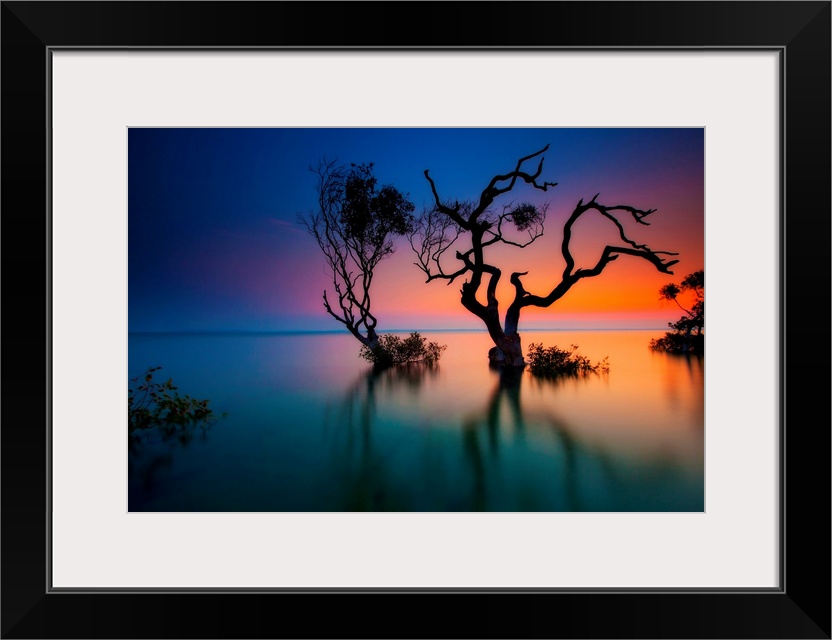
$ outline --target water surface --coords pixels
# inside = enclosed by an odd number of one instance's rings
[[[542,342],[544,346],[577,344],[581,353],[596,361],[608,355],[611,372],[579,379],[539,380],[526,371],[516,380],[506,380],[487,366],[488,337],[480,332],[425,332],[424,337],[449,345],[437,368],[409,367],[376,374],[358,357],[359,345],[349,334],[130,334],[129,341],[130,376],[161,364],[160,376],[173,378],[182,393],[209,399],[218,417],[205,429],[197,428],[186,441],[150,433],[129,454],[129,510],[140,511],[702,511],[704,507],[704,393],[703,360],[652,352],[647,345],[661,331],[573,332],[524,332],[523,343]]]

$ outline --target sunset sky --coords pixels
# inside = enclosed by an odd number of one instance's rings
[[[129,331],[274,331],[343,329],[322,307],[322,291],[332,286],[321,251],[296,218],[314,208],[316,200],[314,167],[323,158],[348,163],[374,163],[379,185],[390,184],[409,195],[418,212],[433,199],[423,171],[428,168],[441,197],[462,200],[476,198],[494,175],[511,171],[519,158],[550,144],[541,178],[559,185],[545,193],[524,186],[502,196],[495,204],[525,201],[549,203],[544,235],[528,248],[503,247],[489,255],[506,272],[529,271],[523,282],[530,293],[546,295],[559,281],[564,266],[560,250],[563,224],[579,200],[599,194],[598,202],[605,205],[627,204],[642,209],[657,209],[645,227],[620,217],[631,238],[654,249],[679,252],[673,276],[660,273],[645,260],[623,255],[597,277],[584,280],[548,309],[524,308],[520,328],[663,328],[681,315],[675,304],[659,301],[658,288],[704,266],[704,129],[519,129],[157,129],[129,129],[128,189]],[[373,308],[381,330],[482,328],[481,321],[460,306],[460,283],[426,282],[405,239],[400,240],[398,252],[379,265],[373,285]],[[595,212],[587,212],[574,227],[573,250],[578,266],[593,267],[606,243],[619,243],[614,226]],[[506,276],[498,291],[502,316],[513,295]]]

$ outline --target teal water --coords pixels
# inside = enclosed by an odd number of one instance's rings
[[[374,374],[358,356],[359,345],[349,334],[155,335],[130,334],[129,340],[129,374],[136,377],[152,366],[162,366],[159,378],[171,377],[181,392],[209,401],[217,416],[207,428],[195,427],[186,438],[169,438],[149,429],[129,452],[129,511],[702,511],[704,507],[704,384],[702,360],[651,352],[647,344],[663,332],[558,332],[524,333],[523,345],[536,342],[564,347],[574,343],[594,361],[609,356],[610,373],[557,381],[542,381],[525,372],[519,380],[507,381],[487,366],[488,337],[479,332],[424,333],[426,338],[449,345],[436,368],[411,367]]]

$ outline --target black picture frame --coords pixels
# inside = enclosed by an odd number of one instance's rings
[[[487,3],[155,2],[2,2],[2,396],[2,564],[2,638],[379,637],[830,638],[830,366],[830,2],[749,2],[491,2]],[[478,50],[494,48],[731,49],[770,49],[780,53],[782,125],[781,308],[781,585],[771,590],[468,591],[289,592],[57,593],[49,588],[47,553],[49,520],[49,276],[49,118],[48,99],[50,50],[65,47],[92,48],[159,47],[464,48]]]

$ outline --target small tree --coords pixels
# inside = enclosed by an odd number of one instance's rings
[[[674,302],[685,314],[676,322],[667,325],[675,331],[666,333],[664,337],[652,340],[650,346],[653,350],[677,353],[695,353],[702,354],[704,350],[704,270],[700,270],[687,275],[682,281],[681,285],[671,283],[664,286],[659,290],[660,299]],[[693,298],[689,309],[682,305],[679,299],[679,295],[687,294]]]
[[[521,309],[529,306],[549,307],[583,279],[598,276],[608,264],[623,255],[644,259],[654,265],[659,272],[673,274],[669,269],[677,260],[664,261],[663,255],[678,255],[667,251],[653,251],[645,244],[635,242],[627,236],[618,216],[629,214],[637,224],[648,225],[645,219],[656,210],[641,210],[628,205],[605,206],[597,202],[598,193],[586,204],[581,199],[564,225],[561,252],[565,262],[563,273],[548,292],[536,296],[526,290],[521,280],[528,272],[513,272],[509,278],[516,292],[506,311],[504,325],[500,320],[496,290],[502,271],[487,259],[488,248],[499,243],[524,248],[542,236],[548,205],[537,206],[531,203],[509,204],[497,209],[493,206],[496,199],[523,183],[544,192],[558,184],[540,179],[543,169],[543,154],[548,150],[548,146],[519,159],[513,170],[492,177],[475,201],[442,200],[428,170],[423,171],[434,195],[434,204],[425,211],[408,237],[418,260],[416,264],[427,276],[427,281],[444,280],[450,283],[462,276],[469,276],[461,288],[461,304],[482,321],[495,345],[488,354],[493,365],[525,367],[518,329]],[[605,245],[596,264],[589,269],[577,268],[570,249],[573,225],[587,212],[594,212],[607,220],[618,232],[622,244]],[[451,247],[456,247],[456,265],[449,269],[446,262]],[[539,156],[539,162],[535,171],[525,169],[526,163]],[[514,236],[507,234],[511,225],[517,230]],[[484,283],[485,301],[480,300]]]
[[[331,274],[336,300],[331,302],[325,289],[323,296],[324,307],[328,314],[346,327],[359,341],[367,351],[377,356],[374,361],[381,363],[393,362],[384,353],[384,343],[380,342],[377,330],[377,319],[371,310],[370,292],[375,270],[380,262],[395,251],[394,239],[412,231],[414,223],[414,206],[405,195],[390,184],[377,188],[377,180],[373,172],[373,163],[341,165],[323,160],[313,172],[318,176],[316,187],[318,205],[315,211],[297,216],[299,221],[315,239],[325,257]],[[422,338],[421,343],[425,349],[439,345],[425,345]],[[422,359],[423,354],[416,353],[417,359]]]

